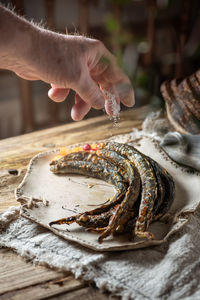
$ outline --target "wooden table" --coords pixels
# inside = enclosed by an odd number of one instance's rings
[[[68,124],[15,137],[6,139],[0,141],[0,212],[4,211],[10,206],[18,206],[19,204],[15,199],[14,194],[14,190],[22,180],[25,173],[29,160],[36,154],[47,150],[51,148],[57,148],[76,143],[102,139],[112,137],[110,136],[129,132],[134,128],[140,128],[142,121],[149,111],[148,106],[126,111],[121,113],[120,123],[116,126],[109,120],[107,116],[102,116]],[[84,299],[91,299],[102,300],[109,299],[109,295],[100,293],[92,284],[84,282],[80,280],[76,280],[70,272],[60,272],[39,266],[35,266],[25,261],[10,250],[2,248],[0,252],[0,299],[20,299],[62,299],[75,300],[80,296]],[[8,169],[18,169],[18,175],[12,175],[8,173]]]

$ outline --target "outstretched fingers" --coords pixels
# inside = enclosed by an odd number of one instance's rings
[[[101,92],[98,84],[94,81],[90,75],[89,71],[86,67],[84,70],[84,74],[82,74],[81,78],[78,85],[77,84],[75,88],[72,87],[84,102],[85,102],[92,107],[96,109],[102,109],[104,106],[104,98],[102,92]]]
[[[135,103],[135,98],[133,89],[131,83],[128,78],[125,77],[124,79],[114,84],[114,89],[115,87],[116,93],[117,93],[120,100],[124,105],[128,107],[132,107]]]
[[[49,89],[48,94],[49,98],[55,102],[63,102],[67,97],[69,93],[70,89],[68,88],[61,88],[54,86],[56,85],[51,84],[51,88]]]
[[[77,93],[75,96],[75,103],[72,108],[71,112],[71,116],[74,121],[78,121],[83,119],[86,114],[88,113],[91,108],[91,106],[87,103],[84,101],[83,100]]]
[[[125,106],[130,107],[132,107],[135,103],[134,91],[130,80],[118,66],[114,57],[108,53],[108,58],[100,59],[100,60],[97,67],[92,70],[91,71],[91,75],[94,79],[100,86],[102,90],[111,91],[112,91],[116,98],[117,102],[118,103],[122,102]]]

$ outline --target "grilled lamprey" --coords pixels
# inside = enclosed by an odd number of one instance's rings
[[[127,188],[127,182],[128,178],[126,173],[110,162],[98,156],[94,153],[86,152],[87,151],[82,151],[77,153],[71,153],[56,161],[51,162],[50,170],[54,173],[59,174],[64,174],[71,173],[84,175],[101,179],[115,186],[117,192],[107,203],[102,205],[100,208],[96,208],[92,210],[84,213],[90,215],[97,214],[102,212],[117,204],[125,193]]]
[[[102,205],[101,208],[97,208],[85,213],[85,215],[88,214],[88,215],[96,213],[97,214],[107,210],[118,203],[123,195],[126,193],[127,184],[120,174],[116,171],[113,170],[111,163],[105,161],[105,160],[101,159],[101,164],[89,161],[72,160],[68,160],[67,155],[57,161],[52,161],[50,170],[54,173],[59,174],[65,174],[69,173],[78,174],[84,175],[101,179],[115,186],[116,192],[114,196],[110,199],[109,199],[108,203]],[[62,219],[64,220],[59,220],[59,224],[67,223],[67,219]],[[89,153],[85,153],[89,158],[95,157]],[[55,222],[51,222],[51,225],[56,224],[56,220]]]
[[[108,235],[126,232],[130,232],[132,236],[144,237],[150,239],[154,238],[152,233],[147,231],[151,222],[163,216],[169,209],[173,201],[174,195],[174,183],[168,172],[152,159],[146,156],[133,147],[128,145],[112,142],[97,144],[94,150],[90,148],[85,150],[84,147],[75,152],[66,154],[65,156],[51,163],[51,171],[57,174],[75,173],[76,174],[88,175],[92,177],[99,178],[115,186],[116,190],[116,194],[104,204],[92,210],[77,214],[77,215],[51,222],[50,226],[54,224],[70,224],[75,222],[91,231],[100,233],[99,242],[102,242]]]
[[[142,187],[141,198],[141,202],[140,206],[139,213],[134,230],[134,232],[137,236],[142,237],[153,238],[153,235],[146,231],[152,219],[152,212],[155,200],[157,196],[157,183],[155,175],[152,167],[146,156],[141,153],[133,147],[125,144],[116,143],[115,141],[111,143],[105,143],[104,149],[114,150],[115,151],[129,160],[133,164],[134,164],[138,171],[140,175]]]

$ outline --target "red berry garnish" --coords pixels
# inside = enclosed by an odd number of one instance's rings
[[[83,150],[86,151],[91,150],[91,148],[90,144],[86,144],[83,146]]]

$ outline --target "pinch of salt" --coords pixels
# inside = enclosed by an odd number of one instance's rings
[[[111,93],[106,90],[102,90],[102,91],[111,110],[113,117],[114,120],[117,120],[119,118],[120,112],[120,104],[117,103],[115,95]]]

